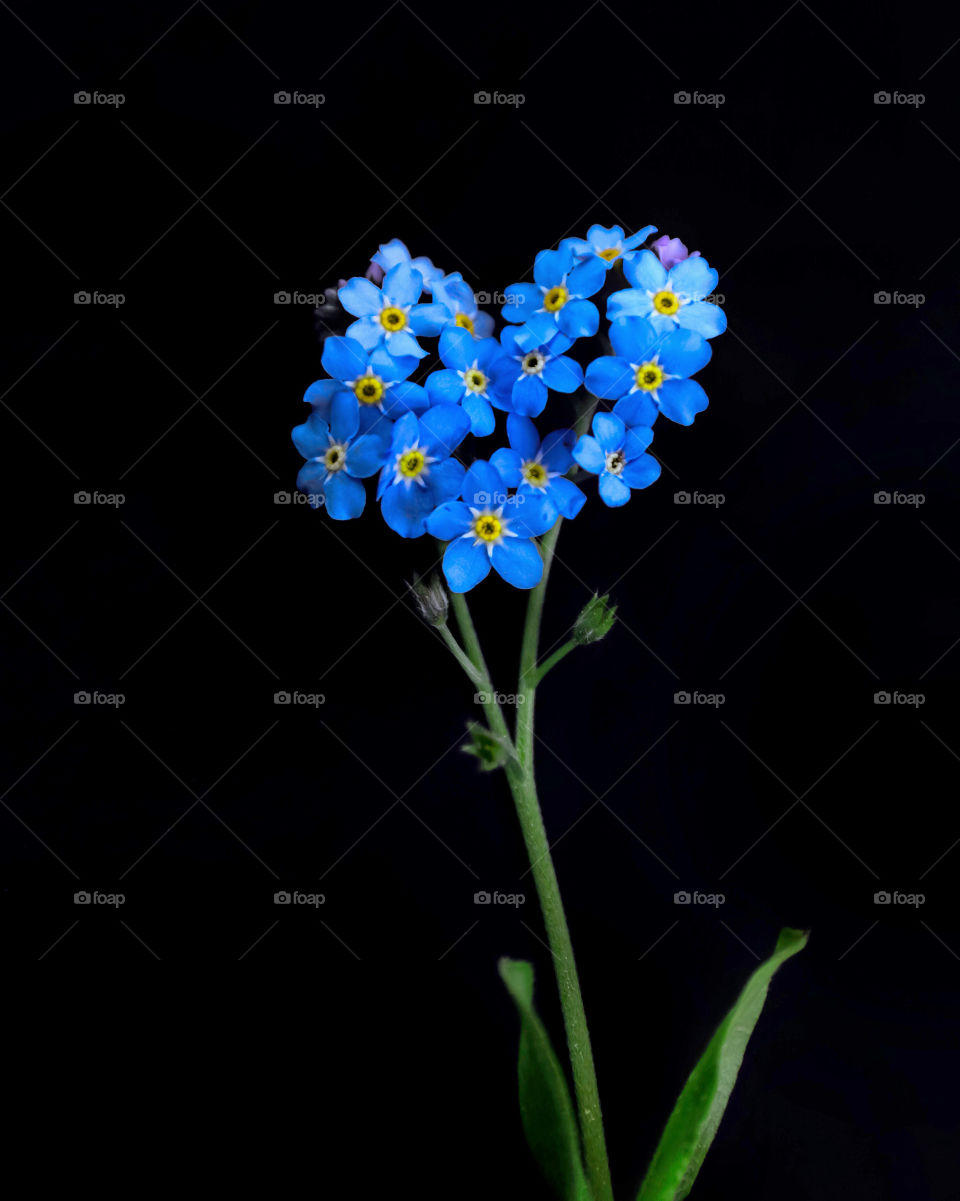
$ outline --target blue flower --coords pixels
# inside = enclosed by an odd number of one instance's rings
[[[578,262],[593,256],[600,257],[608,271],[618,259],[626,260],[633,257],[637,248],[653,233],[657,232],[657,227],[653,225],[646,226],[630,237],[625,237],[621,226],[606,227],[596,224],[589,228],[586,240],[571,238],[565,239],[560,243],[561,249],[568,245]]]
[[[624,264],[624,273],[633,288],[612,293],[608,300],[607,315],[610,320],[628,316],[641,316],[649,319],[658,332],[667,332],[678,327],[693,330],[708,339],[721,334],[727,327],[726,315],[720,307],[704,300],[717,289],[718,274],[701,255],[686,258],[668,271],[652,251],[644,250]]]
[[[434,371],[426,380],[426,390],[432,404],[461,404],[469,418],[471,432],[479,437],[493,433],[495,422],[491,401],[504,409],[511,382],[512,366],[508,357],[495,338],[477,339],[465,328],[448,323],[440,338],[439,354],[447,369]]]
[[[419,361],[411,356],[393,358],[382,345],[369,352],[353,338],[332,336],[324,340],[322,364],[333,379],[317,381],[310,387],[304,397],[325,419],[332,397],[345,392],[360,413],[360,424],[363,432],[367,432],[380,421],[389,422],[408,412],[421,413],[429,407],[430,401],[425,388],[405,380]]]
[[[559,332],[571,338],[595,335],[599,327],[599,313],[594,303],[587,299],[602,288],[606,276],[605,263],[594,255],[575,266],[573,251],[568,246],[559,250],[542,251],[537,256],[534,269],[535,284],[513,284],[506,291],[503,315],[506,320],[524,327],[520,336],[525,347],[530,349],[548,342]]]
[[[586,496],[572,481],[563,477],[574,462],[572,452],[575,436],[573,430],[557,430],[547,435],[541,443],[534,423],[527,417],[510,414],[507,419],[507,431],[510,447],[496,450],[489,460],[507,487],[516,488],[518,496],[547,500],[562,517],[574,518],[586,502]]]
[[[355,276],[339,289],[338,296],[344,308],[359,319],[348,327],[347,334],[362,344],[365,349],[372,350],[382,344],[393,357],[414,356],[419,360],[429,353],[421,348],[414,335],[436,336],[448,318],[444,306],[435,304],[417,304],[423,288],[422,275],[407,263],[400,262],[388,271],[379,289],[370,279]]]
[[[378,252],[373,256],[371,261],[377,264],[385,274],[400,263],[407,264],[420,273],[425,291],[432,292],[436,283],[443,277],[443,270],[436,267],[428,257],[412,258],[405,244],[400,239],[394,239],[387,243],[380,245]]]
[[[679,327],[666,334],[659,334],[646,318],[628,317],[612,321],[609,332],[615,355],[601,357],[593,361],[586,370],[585,383],[589,391],[599,397],[618,400],[613,411],[629,426],[651,426],[659,413],[683,426],[692,424],[696,415],[708,406],[708,398],[700,384],[688,378],[707,364],[712,356],[712,347],[699,333]]]
[[[464,501],[450,501],[439,506],[426,520],[427,530],[436,537],[449,543],[444,554],[443,571],[451,592],[466,593],[486,577],[492,568],[507,582],[519,589],[531,589],[539,583],[543,572],[543,563],[534,538],[550,529],[557,519],[556,509],[551,503],[536,497],[507,497],[506,486],[495,467],[483,460],[476,460],[467,472],[463,482]]]
[[[645,451],[652,441],[653,433],[649,427],[636,427],[628,429],[619,417],[611,413],[596,413],[592,421],[593,435],[582,435],[573,450],[573,457],[583,469],[599,476],[599,495],[608,507],[620,507],[630,499],[631,489],[647,487],[659,477],[661,470],[659,462]]]
[[[526,348],[522,330],[508,326],[501,331],[501,341],[505,351],[517,362],[519,370],[514,369],[509,408],[524,416],[538,416],[546,406],[549,388],[565,393],[574,392],[583,382],[583,369],[575,360],[562,354],[574,341],[559,332],[547,343]]]
[[[469,430],[469,418],[459,406],[441,403],[430,408],[420,417],[408,412],[395,423],[378,486],[382,514],[387,524],[403,537],[415,538],[423,535],[425,518],[438,506],[459,495],[464,475],[463,465],[450,457]]]
[[[463,280],[461,273],[455,272],[434,283],[433,299],[446,307],[450,314],[450,318],[456,325],[466,329],[480,339],[493,335],[494,321],[493,316],[478,309],[476,298],[469,284]]]
[[[361,434],[358,438],[359,414],[349,394],[342,391],[333,398],[329,408],[329,422],[315,410],[305,423],[294,428],[292,438],[297,449],[307,461],[297,476],[297,488],[307,494],[314,508],[324,504],[333,520],[346,520],[360,516],[365,506],[365,489],[360,480],[374,474],[383,464],[386,451],[386,440],[378,434]]]

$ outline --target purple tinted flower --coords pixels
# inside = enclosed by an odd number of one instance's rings
[[[666,235],[662,235],[650,244],[650,248],[655,251],[664,267],[668,270],[689,257],[699,257],[700,251],[688,252],[687,247],[677,238],[671,238]]]

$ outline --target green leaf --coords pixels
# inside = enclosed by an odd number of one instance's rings
[[[581,611],[576,620],[573,632],[573,641],[580,645],[586,645],[601,640],[608,634],[616,619],[617,606],[609,604],[609,594],[602,596],[595,594]]]
[[[509,741],[499,736],[478,723],[472,722],[466,727],[471,741],[460,746],[462,751],[475,757],[481,770],[488,771],[505,766],[508,761],[514,757],[513,748]],[[477,697],[483,697],[487,694],[479,693]]]
[[[581,1158],[579,1131],[565,1076],[550,1043],[547,1033],[533,1007],[533,968],[529,962],[501,958],[498,965],[499,972],[518,1009],[521,1023],[518,1066],[520,1111],[527,1141],[547,1180],[562,1201],[593,1201]]]
[[[736,1081],[747,1044],[762,1010],[771,978],[783,962],[806,946],[809,932],[786,928],[781,931],[773,954],[749,978],[738,1000],[716,1031],[704,1054],[691,1073],[662,1135],[636,1201],[680,1201],[688,1195],[716,1133]]]

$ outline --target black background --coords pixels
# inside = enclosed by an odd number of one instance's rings
[[[312,293],[362,271],[378,243],[396,236],[489,293],[528,277],[535,252],[598,221],[677,234],[717,265],[730,326],[702,377],[712,403],[692,428],[657,424],[662,479],[619,512],[593,502],[564,531],[546,608],[544,648],[559,642],[591,591],[612,589],[623,620],[610,638],[559,666],[538,704],[540,789],[591,1018],[616,1188],[631,1196],[686,1072],[781,924],[811,927],[810,947],[777,977],[728,1113],[696,1188],[697,1198],[955,1198],[958,923],[957,534],[957,256],[956,17],[925,10],[922,32],[878,5],[753,7],[510,6],[217,4],[4,6],[2,241],[7,314],[3,329],[4,560],[3,945],[8,962],[62,963],[88,982],[159,959],[196,965],[243,960],[238,993],[255,977],[269,997],[239,1041],[223,1040],[211,1014],[199,1109],[224,1092],[247,1175],[261,1162],[359,1196],[405,1187],[420,1197],[542,1196],[520,1134],[514,1094],[516,1022],[495,971],[501,953],[535,961],[540,1007],[558,1044],[563,1037],[543,932],[505,782],[456,753],[472,698],[454,664],[404,600],[404,580],[432,563],[431,544],[398,540],[375,510],[347,526],[274,496],[292,490],[299,460],[288,439],[321,360],[310,304],[275,304],[275,292]],[[499,688],[512,693],[523,598],[492,577],[473,602]],[[326,895],[320,911],[278,909],[272,894],[294,888]],[[520,912],[473,905],[481,888],[528,894]],[[724,893],[721,909],[673,905],[680,889]],[[81,889],[125,894],[122,909],[73,905]],[[922,908],[875,906],[876,890],[924,893]],[[279,690],[324,694],[322,708],[275,706]],[[122,708],[75,705],[81,690],[124,694]],[[679,690],[724,694],[722,707],[674,705]],[[879,690],[923,694],[923,706],[874,704]],[[522,106],[474,104],[474,92],[522,93]],[[74,504],[77,491],[124,494],[122,506]],[[273,1072],[274,1093],[253,1090],[245,1074],[254,1063]],[[274,104],[278,91],[324,94],[322,106]],[[923,106],[874,103],[877,91],[923,94]],[[722,506],[676,504],[678,491],[723,494]],[[122,306],[75,304],[79,291],[124,295]],[[123,94],[123,105],[73,103],[78,91]],[[876,491],[923,495],[923,505],[874,503]],[[674,103],[679,91],[723,95],[721,105]],[[876,293],[924,294],[921,304],[875,304]]]

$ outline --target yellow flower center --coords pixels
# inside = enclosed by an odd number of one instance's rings
[[[462,312],[456,314],[454,323],[458,327],[467,329],[472,335],[474,332],[474,323],[470,316]]]
[[[671,316],[675,314],[680,306],[680,300],[674,292],[665,289],[657,292],[652,299],[652,303],[655,310],[660,313],[666,315]]]
[[[549,312],[555,312],[562,308],[567,302],[569,298],[569,294],[567,288],[561,284],[550,289],[544,296],[544,308]]]
[[[402,309],[394,306],[388,306],[381,311],[379,319],[385,330],[389,333],[397,332],[403,329],[407,323],[407,318]]]
[[[637,367],[635,375],[636,386],[640,389],[648,392],[655,391],[663,384],[665,377],[664,371],[657,363],[647,362]]]
[[[545,362],[544,356],[538,352],[531,352],[522,358],[522,370],[529,375],[539,374],[543,369]]]
[[[340,444],[330,445],[324,456],[324,464],[329,472],[335,472],[340,470],[345,466],[346,452],[346,447]]]
[[[477,517],[474,522],[474,532],[477,538],[488,543],[495,542],[501,537],[503,530],[503,525],[500,519],[494,514],[486,513]]]
[[[357,400],[361,403],[369,405],[376,405],[381,401],[384,391],[383,381],[377,376],[363,376],[354,382],[353,386]]]
[[[403,477],[414,480],[425,468],[425,457],[422,451],[418,449],[411,449],[400,455],[398,462],[398,470]]]
[[[464,374],[464,383],[467,390],[477,394],[485,392],[487,385],[487,377],[483,372],[476,368],[468,369]]]
[[[523,465],[522,470],[523,478],[532,486],[541,488],[545,486],[548,481],[548,472],[541,462],[534,461],[529,461]]]
[[[599,257],[603,258],[606,262],[611,262],[617,258],[621,253],[620,249],[613,247],[603,249],[599,253]]]

